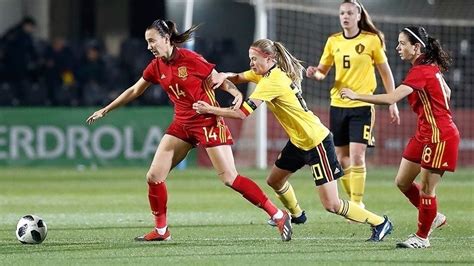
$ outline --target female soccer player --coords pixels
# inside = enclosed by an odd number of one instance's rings
[[[458,130],[452,119],[449,103],[451,92],[440,71],[446,71],[451,62],[451,58],[442,48],[439,41],[429,36],[423,27],[406,27],[399,33],[397,50],[402,60],[409,61],[412,66],[402,84],[393,91],[387,94],[371,95],[358,94],[347,88],[342,89],[340,97],[377,104],[394,104],[407,96],[410,105],[418,118],[415,136],[410,139],[405,149],[396,178],[396,183],[400,190],[418,209],[418,231],[403,242],[397,244],[397,247],[408,248],[426,248],[430,246],[429,237],[432,230],[444,224],[446,220],[445,216],[437,212],[437,201],[435,190],[445,171],[454,171],[456,167],[460,138]],[[421,177],[421,189],[414,181],[419,173]]]
[[[363,206],[363,197],[365,189],[366,171],[365,157],[367,146],[374,147],[374,140],[373,131],[375,116],[373,105],[364,102],[348,101],[340,98],[340,91],[342,87],[349,87],[360,93],[367,94],[372,94],[376,88],[375,65],[382,79],[384,87],[387,92],[393,91],[395,86],[392,74],[384,50],[384,34],[375,27],[367,11],[357,0],[346,0],[340,5],[339,14],[340,23],[343,31],[332,35],[328,39],[318,66],[308,66],[306,73],[307,77],[317,80],[324,79],[334,64],[336,69],[335,82],[331,90],[330,129],[334,136],[337,157],[343,168],[345,174],[341,179],[343,188],[353,202]],[[389,107],[392,122],[400,123],[398,107],[394,104]]]
[[[178,33],[174,22],[157,19],[145,30],[145,38],[148,45],[148,49],[155,57],[145,69],[141,78],[132,86],[126,90],[107,106],[93,113],[87,120],[89,124],[104,116],[114,109],[127,103],[141,95],[152,83],[161,85],[174,105],[174,119],[160,142],[146,177],[148,185],[148,197],[152,213],[155,218],[155,229],[149,233],[136,238],[137,241],[158,241],[169,240],[171,236],[167,224],[167,190],[165,181],[169,173],[177,164],[183,160],[191,149],[197,145],[201,145],[206,148],[207,153],[222,182],[236,191],[253,204],[263,209],[277,224],[283,241],[291,240],[292,231],[290,217],[286,211],[279,210],[268,198],[255,182],[237,172],[231,147],[233,141],[230,132],[223,119],[214,115],[204,114],[198,114],[193,110],[192,105],[197,99],[214,106],[218,106],[213,89],[207,81],[212,72],[216,72],[213,65],[206,61],[202,56],[184,48],[178,48],[176,45],[184,42],[191,38],[191,34],[196,30],[195,26],[180,34]],[[235,103],[240,106],[242,95],[231,82],[225,82],[221,88],[235,97]]]
[[[379,216],[362,208],[358,204],[348,201],[339,199],[337,189],[337,179],[342,176],[343,171],[337,160],[331,133],[308,108],[302,96],[301,84],[303,67],[298,59],[291,55],[281,43],[266,39],[262,39],[253,43],[249,50],[250,66],[251,70],[241,73],[225,73],[213,74],[213,82],[219,85],[227,78],[234,83],[253,82],[257,84],[255,90],[239,109],[229,109],[213,106],[204,101],[197,101],[193,106],[199,114],[211,114],[226,117],[244,119],[249,115],[261,104],[265,102],[288,135],[289,140],[276,161],[267,179],[267,183],[276,191],[288,190],[289,185],[288,180],[290,175],[305,165],[310,165],[315,183],[318,188],[321,202],[327,211],[343,216],[351,220],[363,223],[369,223],[372,227],[372,235],[369,241],[381,241],[392,229],[392,224],[388,218]],[[288,202],[282,201],[287,206]]]

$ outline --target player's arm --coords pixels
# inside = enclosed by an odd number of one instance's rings
[[[227,72],[218,72],[214,70],[211,74],[211,81],[214,89],[218,88],[224,81],[224,80],[228,79],[230,81],[234,84],[246,83],[250,81],[244,77],[244,72],[239,73]]]
[[[379,105],[390,105],[395,103],[399,101],[407,96],[413,92],[413,88],[402,84],[390,93],[373,95],[364,95],[358,94],[347,88],[343,88],[341,91],[341,98],[348,98],[352,100],[356,100]]]
[[[117,98],[104,108],[98,110],[88,117],[86,121],[89,125],[90,124],[103,117],[109,112],[121,106],[126,104],[131,101],[143,94],[143,92],[152,84],[141,77],[134,85],[133,85],[120,94]]]
[[[222,83],[219,87],[222,90],[230,94],[234,97],[234,99],[232,103],[232,109],[236,109],[240,108],[241,104],[242,104],[243,96],[242,94],[232,82],[227,79],[224,79]],[[208,78],[208,81],[212,84],[212,76],[215,75],[220,74],[215,70],[213,70],[211,74]]]
[[[250,115],[253,111],[257,109],[263,101],[249,98],[243,102],[239,109],[224,108],[211,105],[203,101],[199,101],[193,104],[193,108],[197,113],[202,114],[213,114],[217,116],[228,117],[226,118],[244,119]]]
[[[320,64],[317,67],[313,66],[309,66],[306,70],[306,76],[309,78],[314,79],[319,81],[324,79],[327,75],[331,68],[331,66]]]
[[[447,99],[450,100],[451,92],[451,90],[449,86],[446,82],[444,78],[441,78],[442,82],[442,88],[445,94]]]
[[[389,65],[388,62],[384,62],[386,63],[378,64],[376,66],[378,71],[380,75],[385,89],[387,94],[389,94],[393,91],[395,90],[395,85],[393,75]],[[396,122],[399,126],[400,122],[400,118],[398,109],[396,103],[390,105],[389,110],[391,118],[392,123]]]

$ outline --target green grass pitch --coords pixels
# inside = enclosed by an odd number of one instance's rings
[[[147,168],[102,169],[77,171],[73,169],[19,169],[5,168],[0,170],[0,265],[120,265],[124,264],[147,265],[307,265],[421,264],[433,265],[446,264],[474,264],[473,246],[474,209],[472,169],[461,169],[455,173],[448,173],[437,190],[439,208],[448,218],[448,226],[433,233],[431,240],[432,247],[425,250],[395,249],[395,243],[404,239],[416,230],[417,212],[397,189],[392,181],[397,169],[377,169],[369,166],[365,200],[367,208],[379,214],[387,214],[394,223],[395,231],[380,243],[366,243],[370,233],[369,225],[347,223],[343,218],[326,212],[321,206],[309,171],[303,170],[290,179],[302,206],[307,212],[308,220],[306,224],[294,227],[293,241],[282,243],[276,229],[266,225],[267,214],[248,203],[238,194],[223,185],[212,170],[194,169],[172,172],[168,179],[169,200],[168,204],[169,224],[173,240],[168,242],[138,243],[133,241],[134,237],[149,231],[153,224],[147,201],[147,189],[144,176]],[[23,215],[32,213],[41,216],[48,225],[48,236],[41,245],[23,245],[15,239],[16,222]],[[264,181],[267,171],[241,170],[242,174],[252,177],[267,193],[274,202],[281,205]]]

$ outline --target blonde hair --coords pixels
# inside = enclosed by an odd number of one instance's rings
[[[274,59],[279,67],[281,68],[294,83],[300,86],[303,76],[302,71],[303,73],[304,68],[301,63],[301,61],[296,58],[285,48],[283,44],[278,42],[274,42],[268,39],[261,39],[254,42],[251,46],[258,49],[263,53],[268,56]]]

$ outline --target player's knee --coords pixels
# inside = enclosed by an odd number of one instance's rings
[[[331,213],[337,213],[337,212],[339,208],[339,202],[333,202],[329,201],[327,202],[323,202],[323,206],[325,209],[327,211]]]
[[[281,188],[280,182],[278,182],[275,180],[269,177],[266,180],[267,185],[268,185],[274,189],[275,190],[277,190]]]
[[[218,175],[220,179],[226,186],[231,187],[233,183],[236,178],[237,175],[233,174],[232,174],[229,172],[221,172],[223,173],[219,173]]]
[[[356,154],[351,157],[351,165],[356,166],[364,166],[365,164],[365,158],[363,154]]]
[[[151,171],[148,171],[146,175],[147,182],[152,183],[157,183],[164,182],[166,178],[167,177],[162,177],[159,175]]]
[[[400,191],[404,192],[408,190],[409,190],[409,189],[411,185],[411,183],[408,183],[403,180],[402,179],[397,177],[395,180],[395,184],[399,189]]]

